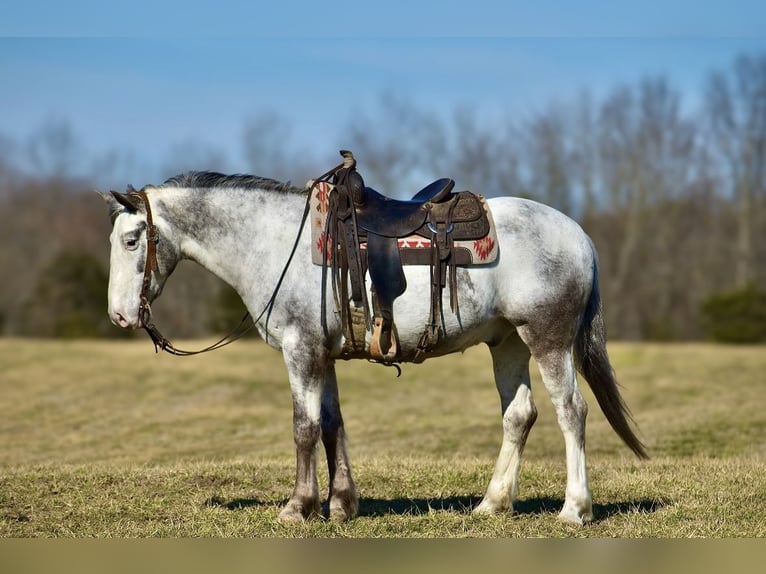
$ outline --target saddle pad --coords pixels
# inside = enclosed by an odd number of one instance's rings
[[[327,248],[328,243],[324,235],[330,193],[334,186],[328,182],[318,182],[311,191],[310,210],[309,220],[311,225],[312,241],[312,262],[317,265],[323,265],[323,257],[322,250]],[[480,196],[481,204],[487,215],[490,226],[489,232],[484,238],[473,240],[455,240],[454,244],[461,254],[459,265],[463,266],[482,265],[494,262],[499,250],[494,223],[490,209],[485,199]],[[423,236],[415,234],[397,239],[402,255],[404,264],[430,264],[431,258],[427,254],[431,248],[431,241]],[[328,252],[328,261],[331,261],[332,253]],[[422,252],[424,256],[417,256],[417,252]],[[362,249],[366,249],[363,243]]]

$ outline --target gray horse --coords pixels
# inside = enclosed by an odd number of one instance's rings
[[[645,459],[646,450],[631,428],[631,416],[620,395],[607,354],[598,282],[597,256],[592,242],[575,222],[554,209],[532,201],[510,197],[489,199],[497,233],[500,256],[490,265],[458,269],[460,317],[445,311],[445,334],[429,357],[453,353],[484,342],[490,349],[502,413],[503,439],[491,481],[476,513],[510,512],[517,494],[521,454],[537,413],[530,386],[529,358],[534,357],[556,411],[566,448],[567,480],[564,505],[559,517],[578,524],[592,519],[592,504],[585,459],[585,424],[587,407],[577,384],[575,367],[585,377],[612,428],[636,455]],[[296,237],[307,191],[265,178],[192,171],[136,193],[102,194],[110,206],[113,223],[108,300],[108,313],[115,325],[132,330],[143,326],[142,293],[148,304],[159,296],[167,279],[181,259],[192,259],[234,287],[253,315],[267,307]],[[335,520],[347,521],[358,513],[358,494],[350,467],[335,370],[344,334],[331,298],[327,303],[327,334],[321,325],[321,268],[311,263],[309,231],[303,228],[294,259],[286,271],[268,320],[260,318],[256,326],[269,344],[283,353],[292,392],[297,463],[294,492],[278,517],[283,520],[304,520],[321,513],[314,449],[321,437],[329,469],[329,516]],[[407,290],[395,303],[400,352],[404,361],[413,357],[429,312],[430,282],[428,267],[406,267]],[[148,249],[147,229],[156,245]],[[149,254],[157,262],[148,267]]]

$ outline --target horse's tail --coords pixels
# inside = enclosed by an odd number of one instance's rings
[[[613,369],[610,363],[606,347],[606,336],[599,288],[598,271],[598,260],[593,246],[593,279],[591,291],[584,315],[574,343],[574,352],[577,369],[587,381],[600,407],[614,431],[639,458],[647,459],[648,455],[644,445],[636,436],[631,426],[632,416],[620,393]]]

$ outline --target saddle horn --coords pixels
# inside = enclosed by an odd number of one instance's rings
[[[344,162],[343,167],[346,168],[355,168],[357,163],[354,157],[352,152],[348,150],[340,150],[340,155],[344,158]]]

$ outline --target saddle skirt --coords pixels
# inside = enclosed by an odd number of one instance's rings
[[[495,228],[490,209],[485,198],[477,195],[482,209],[486,213],[489,224],[486,234],[479,238],[469,239],[461,239],[458,233],[454,239],[455,263],[460,267],[491,264],[496,260],[499,251]],[[326,221],[329,205],[329,196],[334,186],[331,182],[321,181],[315,184],[311,191],[310,208],[310,217],[312,240],[311,254],[313,263],[320,266],[324,264],[323,251],[327,251],[327,263],[332,261],[332,241],[325,237]],[[422,228],[417,229],[405,236],[397,238],[403,265],[430,265],[432,261],[431,252],[432,244],[426,223]],[[366,251],[367,244],[364,240],[359,247]],[[476,232],[467,235],[476,238]],[[479,220],[478,216],[470,219]],[[470,221],[465,225],[472,226]]]

